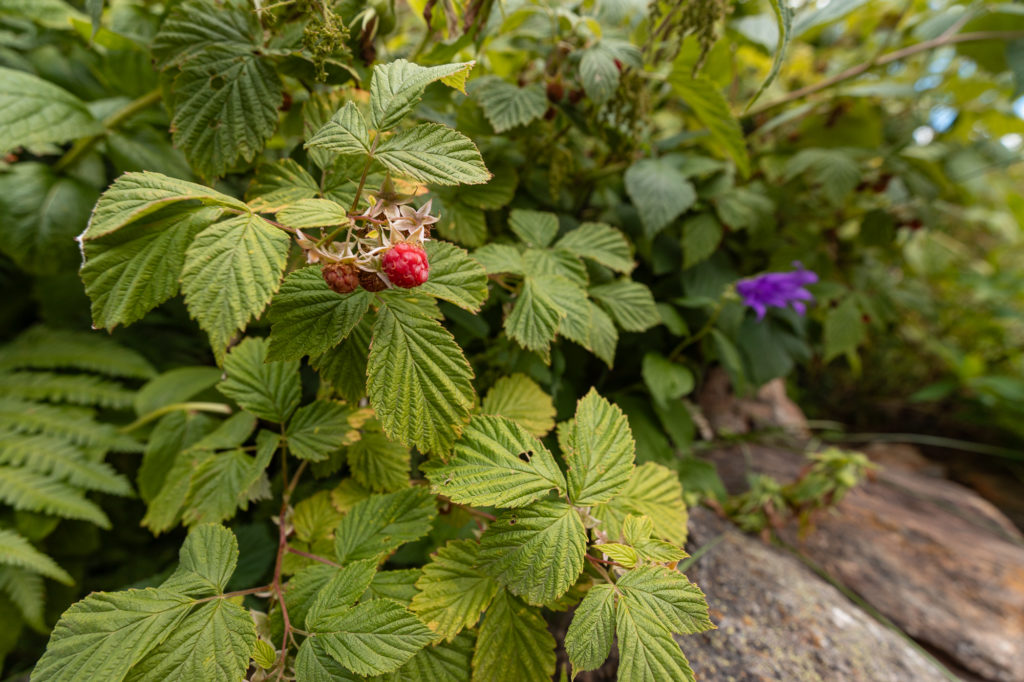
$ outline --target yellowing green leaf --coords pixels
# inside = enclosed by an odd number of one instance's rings
[[[419,591],[413,599],[410,607],[437,636],[451,642],[463,628],[472,628],[479,619],[481,613],[491,601],[499,588],[498,583],[477,568],[479,544],[472,540],[459,540],[450,542],[438,550],[425,567],[415,586]]]
[[[576,581],[583,569],[586,546],[586,532],[578,513],[566,502],[558,500],[536,502],[529,506],[504,512],[490,525],[481,538],[480,563],[485,572],[493,576],[513,593],[521,597],[528,603],[539,605],[552,601],[566,592]]]
[[[485,613],[480,629],[472,662],[474,680],[493,682],[549,682],[555,673],[556,659],[555,649],[556,643],[538,609],[524,605],[521,601],[501,589]]]
[[[474,416],[456,443],[452,457],[446,462],[435,460],[422,466],[432,485],[433,490],[459,503],[490,506],[519,507],[529,504],[552,489],[564,492],[565,480],[552,455],[543,444],[515,422],[498,417],[486,416]]]
[[[569,495],[576,505],[592,505],[612,498],[623,489],[633,472],[635,449],[632,433],[627,419],[620,409],[602,397],[593,388],[578,403],[574,419],[567,428],[563,455],[568,465]]]
[[[654,522],[654,535],[677,545],[684,545],[687,532],[686,526],[688,517],[682,498],[682,487],[675,472],[659,464],[648,462],[635,468],[625,487],[610,501],[596,505],[591,513],[601,521],[601,529],[614,539],[622,537],[623,524],[628,514],[645,515]]]
[[[482,401],[481,413],[504,417],[518,423],[533,435],[540,437],[545,435],[553,428],[556,411],[551,397],[535,382],[524,374],[515,374],[498,379]]]

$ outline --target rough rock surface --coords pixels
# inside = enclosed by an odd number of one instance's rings
[[[882,469],[867,483],[851,491],[836,509],[816,517],[813,531],[800,538],[795,527],[783,529],[781,535],[827,571],[937,655],[978,678],[1001,682],[1024,681],[1024,538],[998,510],[966,487],[930,476]],[[747,468],[786,480],[795,477],[806,461],[800,454],[780,449],[750,446],[740,449],[717,451],[711,455],[730,491],[742,488]]]
[[[699,679],[708,682],[760,682],[766,680],[841,682],[937,682],[948,679],[906,640],[872,619],[792,556],[739,532],[728,522],[703,509],[692,509],[690,552],[714,543],[686,573],[707,593],[713,619],[720,629],[699,635],[678,638]]]

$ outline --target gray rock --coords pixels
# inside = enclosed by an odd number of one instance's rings
[[[744,534],[706,509],[694,509],[690,518],[691,552],[714,543],[686,572],[707,594],[712,616],[719,630],[678,639],[700,681],[711,682],[750,682],[767,680],[839,682],[938,682],[949,679],[905,639],[877,622],[791,555]]]

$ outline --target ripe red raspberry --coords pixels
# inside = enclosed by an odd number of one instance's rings
[[[358,280],[360,285],[366,290],[370,292],[378,292],[383,290],[388,287],[386,284],[376,273],[367,271],[360,270],[358,273]]]
[[[352,293],[359,285],[358,271],[354,265],[341,263],[332,263],[323,265],[322,272],[323,277],[330,289],[340,294]]]
[[[400,242],[387,251],[382,258],[381,262],[384,272],[393,285],[403,288],[414,288],[428,281],[429,267],[427,255],[422,246],[411,242]]]

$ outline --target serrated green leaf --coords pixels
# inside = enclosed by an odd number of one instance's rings
[[[511,313],[505,319],[504,327],[508,336],[524,348],[537,352],[547,361],[550,353],[550,345],[562,320],[566,317],[566,312],[553,298],[550,291],[555,287],[574,287],[571,282],[557,275],[547,275],[536,277],[526,277]]]
[[[236,448],[241,446],[249,437],[255,429],[257,424],[257,419],[254,415],[247,412],[237,412],[223,421],[213,430],[191,445],[190,449],[195,451],[204,450],[209,451]]]
[[[414,109],[427,85],[438,80],[448,79],[447,83],[456,82],[450,79],[463,72],[467,72],[475,65],[474,61],[427,67],[422,67],[403,59],[386,64],[380,64],[374,67],[370,90],[371,120],[373,127],[379,131],[385,131],[393,127]]]
[[[359,155],[368,156],[371,152],[371,138],[366,122],[355,103],[350,101],[335,113],[328,122],[321,127],[306,143],[306,147],[318,147],[342,155]]]
[[[669,162],[662,159],[642,159],[630,166],[624,176],[626,189],[641,218],[647,236],[651,239],[697,201],[696,191],[685,175]]]
[[[203,524],[195,527],[191,530],[179,552],[179,565],[173,574],[159,588],[194,597],[204,597],[222,594],[237,565],[238,553],[237,538],[231,530],[214,524]]]
[[[419,591],[413,599],[410,607],[438,637],[451,642],[463,628],[470,628],[474,626],[499,589],[498,583],[477,568],[479,544],[472,540],[450,541],[433,555],[416,584]]]
[[[572,678],[580,671],[595,670],[609,657],[615,634],[615,587],[607,584],[593,586],[576,610],[565,637],[565,648],[572,666]]]
[[[526,250],[523,255],[527,276],[559,275],[578,287],[583,288],[588,285],[588,278],[586,266],[579,257],[566,250],[557,248],[551,249],[531,249]]]
[[[559,296],[562,290],[554,288],[553,293],[557,302],[566,310],[566,317],[559,323],[558,334],[576,343],[593,353],[607,364],[609,368],[613,365],[619,335],[614,323],[609,315],[596,304],[585,297],[581,298],[576,291],[571,291],[572,296]],[[564,288],[567,294],[571,289]]]
[[[299,359],[306,354],[313,356],[323,353],[336,345],[349,335],[365,314],[373,297],[369,292],[361,290],[345,295],[339,295],[328,287],[318,266],[311,266],[294,271],[286,277],[269,310],[268,316],[272,324],[268,357],[274,359]]]
[[[215,46],[232,46],[239,50],[250,50],[260,47],[261,26],[256,15],[242,2],[234,0],[214,6],[209,0],[191,0],[177,4],[161,26],[153,41],[152,51],[160,66],[181,65],[195,58],[205,49]]]
[[[389,672],[399,668],[433,639],[433,634],[410,612],[400,603],[385,599],[379,599],[359,604],[339,615],[327,618],[322,623],[317,637],[323,641],[324,647],[330,656],[355,673],[363,675],[375,675]]]
[[[187,251],[195,236],[213,224],[220,217],[221,209],[213,207],[179,210],[171,207],[104,236],[83,242],[84,263],[80,273],[92,303],[92,317],[95,326],[111,330],[119,324],[127,325],[140,319],[149,311],[177,294]]]
[[[556,659],[555,649],[556,643],[538,609],[525,605],[502,589],[496,596],[484,616],[480,629],[472,662],[474,680],[493,682],[550,682],[555,673]]]
[[[394,174],[420,182],[441,185],[477,184],[486,183],[491,177],[476,146],[470,139],[452,128],[440,124],[424,123],[402,131],[385,140],[378,146],[374,158]]]
[[[443,238],[471,247],[483,245],[486,240],[487,236],[486,218],[483,210],[466,204],[454,196],[447,194],[443,195],[435,189],[433,193],[434,209],[439,215],[440,219],[436,226],[438,232]]]
[[[374,495],[355,504],[335,530],[335,547],[338,560],[342,563],[367,559],[380,559],[404,543],[415,540],[428,533],[437,512],[434,497],[424,487],[415,487],[384,495]]]
[[[619,67],[616,63],[617,57],[616,53],[603,45],[603,41],[599,41],[593,46],[583,50],[579,65],[580,81],[588,97],[598,104],[603,104],[613,96],[618,88],[621,76]]]
[[[248,609],[224,599],[217,599],[201,605],[179,624],[162,643],[150,651],[143,660],[134,666],[126,678],[126,682],[161,682],[165,680],[201,680],[213,682],[235,682],[244,677],[249,666],[250,656],[257,639],[255,625]]]
[[[840,149],[805,149],[792,156],[786,163],[784,176],[787,180],[803,174],[814,184],[820,186],[823,194],[834,206],[839,206],[861,180],[860,165],[847,150]]]
[[[171,98],[173,110],[172,127],[174,145],[183,150],[190,164],[204,177],[222,176],[242,160],[251,161],[275,131],[278,119],[278,107],[284,97],[280,78],[271,64],[255,55],[253,50],[229,45],[212,45],[187,61],[173,83]]]
[[[414,679],[418,682],[470,682],[470,668],[475,640],[473,633],[468,631],[459,634],[452,642],[440,642],[422,649],[398,670],[383,677],[380,682],[403,682]]]
[[[543,437],[554,427],[556,411],[551,396],[544,392],[540,386],[526,375],[517,373],[497,380],[483,400],[481,409],[482,413],[503,417],[517,422],[534,436]]]
[[[424,244],[430,267],[429,279],[419,287],[420,291],[449,302],[471,312],[477,312],[488,297],[487,276],[481,265],[467,255],[466,251],[450,243],[439,241],[429,241]]]
[[[385,598],[399,601],[408,605],[417,593],[415,584],[422,572],[420,569],[404,569],[402,570],[378,571],[366,592],[360,600],[364,601],[375,598]]]
[[[823,331],[825,352],[825,361],[828,362],[840,355],[853,352],[866,340],[866,332],[862,315],[853,296],[848,296],[837,306],[829,310],[825,318]]]
[[[420,466],[430,481],[435,492],[443,494],[458,503],[484,506],[521,507],[529,504],[553,489],[562,494],[566,488],[566,482],[552,455],[543,444],[517,423],[500,417],[480,415],[474,416],[455,445],[453,454],[447,462],[433,461]]]
[[[627,605],[642,604],[644,608],[654,614],[659,622],[673,633],[684,634],[694,634],[715,628],[710,620],[705,594],[679,571],[661,566],[638,568],[625,574],[616,584],[616,589],[622,593],[622,599]]]
[[[185,618],[194,602],[180,594],[151,588],[144,590],[128,590],[110,593],[94,593],[74,604],[63,614],[54,629],[46,650],[32,672],[32,680],[52,682],[79,682],[83,680],[120,680],[125,678],[132,667],[169,637]]]
[[[186,261],[181,277],[183,294],[190,313],[209,336],[215,353],[221,356],[232,336],[263,310],[279,287],[290,242],[288,236],[257,216],[243,215],[213,225],[200,232],[186,252]]]
[[[48,165],[32,162],[16,163],[0,176],[0,211],[4,216],[4,239],[0,241],[0,253],[6,254],[22,269],[32,274],[51,274],[72,270],[80,257],[73,241],[76,235],[81,232],[90,210],[90,204],[96,201],[97,191],[77,178],[58,176]]]
[[[601,528],[612,538],[621,538],[623,524],[628,514],[645,515],[653,521],[655,535],[677,545],[683,545],[686,539],[687,513],[682,498],[682,488],[675,472],[659,464],[648,462],[635,468],[628,482],[618,495],[609,502],[596,505],[592,510],[592,515],[602,521]]]
[[[361,678],[343,667],[328,654],[323,639],[319,637],[310,637],[305,639],[299,649],[295,663],[296,678],[302,682],[360,682]]]
[[[496,133],[502,133],[519,126],[525,125],[541,117],[549,106],[543,85],[535,83],[521,88],[496,76],[483,76],[472,81],[469,88],[471,97],[480,104],[484,114]]]
[[[620,409],[602,397],[593,388],[578,402],[574,420],[569,424],[566,435],[563,455],[568,465],[569,496],[576,505],[592,505],[610,499],[622,490],[633,472],[635,447],[628,421]]]
[[[364,316],[347,337],[337,346],[310,360],[311,366],[319,373],[321,380],[326,381],[341,397],[350,402],[357,402],[366,395],[367,368],[374,318],[372,313]]]
[[[642,604],[620,598],[616,611],[616,629],[620,653],[618,673],[621,679],[639,682],[659,682],[663,680],[674,680],[695,682],[694,674],[678,644],[656,615]]]
[[[311,543],[328,538],[333,538],[333,532],[343,516],[331,503],[329,491],[323,490],[307,498],[296,504],[292,516],[292,522],[295,532],[295,537],[302,542]]]
[[[267,462],[260,463],[240,449],[209,455],[200,462],[194,471],[182,514],[182,521],[186,524],[223,521],[232,518],[239,509],[246,510],[250,501],[270,497],[269,485],[263,477],[263,471]],[[262,480],[263,486],[257,485]]]
[[[291,623],[301,629],[306,629],[306,616],[320,590],[341,570],[336,567],[320,563],[315,563],[301,569],[295,573],[285,586],[284,596]]]
[[[319,227],[343,225],[349,223],[346,209],[337,203],[328,199],[304,198],[296,201],[283,208],[277,215],[279,221],[291,227],[305,229]]]
[[[553,213],[522,209],[513,209],[509,216],[509,227],[521,240],[530,246],[541,248],[547,247],[557,234],[559,228],[557,216]]]
[[[519,183],[519,178],[514,167],[500,165],[492,170],[493,176],[487,184],[469,186],[458,189],[458,200],[471,207],[488,210],[496,210],[508,205],[514,197],[516,188]]]
[[[715,252],[723,237],[723,228],[716,218],[711,213],[702,213],[684,221],[682,229],[682,243],[684,258],[683,268],[689,268],[707,259]]]
[[[332,452],[359,439],[358,431],[347,420],[353,410],[340,403],[324,400],[317,400],[298,409],[288,424],[286,436],[291,453],[301,459],[312,461],[321,461],[326,459]]]
[[[637,332],[644,331],[662,322],[649,289],[643,284],[625,279],[621,279],[611,283],[590,288],[589,293],[611,316],[623,330]]]
[[[268,670],[273,667],[278,658],[277,653],[273,646],[265,640],[259,639],[255,642],[253,653],[253,660],[262,670]]]
[[[29,147],[51,143],[58,143],[102,132],[102,125],[93,118],[85,104],[75,96],[55,84],[24,71],[0,67],[0,156],[20,147]]]
[[[688,394],[694,389],[695,379],[692,372],[685,366],[671,361],[659,353],[653,351],[644,355],[641,373],[651,395],[657,402],[666,405],[673,400],[677,400]]]
[[[28,570],[50,578],[67,585],[75,584],[73,578],[47,555],[37,549],[25,538],[12,530],[0,528],[0,564]]]
[[[518,247],[508,244],[490,243],[474,251],[473,256],[484,268],[488,274],[507,273],[522,275],[526,273],[526,265],[522,253]]]
[[[389,440],[381,433],[367,432],[357,441],[348,447],[346,454],[349,468],[353,477],[366,488],[379,492],[392,492],[409,486],[411,455],[408,448]]]
[[[742,176],[747,177],[750,173],[750,162],[742,130],[728,103],[719,90],[718,85],[705,77],[693,77],[689,66],[679,59],[668,77],[669,83],[707,130],[710,138],[732,158]]]
[[[576,581],[583,569],[586,546],[586,532],[578,513],[566,502],[559,500],[542,500],[525,507],[504,512],[490,525],[481,538],[480,561],[482,569],[528,603],[539,605],[552,601],[566,592]]]
[[[227,378],[217,385],[218,390],[258,417],[279,423],[285,423],[299,404],[301,387],[298,372],[298,362],[292,361],[267,362],[268,344],[266,339],[246,338],[229,353],[223,363]]]
[[[273,163],[260,165],[257,169],[246,193],[246,197],[251,207],[264,212],[276,212],[284,207],[302,199],[313,198],[319,194],[319,186],[315,179],[302,166],[292,159],[282,159]]]
[[[605,555],[617,563],[626,568],[634,568],[640,560],[640,556],[636,549],[628,545],[619,543],[604,543],[595,546]]]
[[[152,172],[132,172],[121,175],[101,196],[94,210],[87,229],[82,236],[83,241],[94,240],[116,231],[143,217],[172,204],[189,201],[198,201],[207,206],[220,206],[245,212],[249,210],[241,201],[204,186]]]
[[[555,246],[569,251],[578,256],[592,260],[618,272],[629,273],[635,266],[628,241],[622,232],[606,224],[588,222],[567,233],[556,242]]]
[[[315,632],[323,631],[331,620],[343,615],[361,596],[369,586],[376,572],[377,566],[375,561],[360,561],[350,563],[333,573],[330,579],[318,592],[307,613],[305,621],[309,630]]]
[[[450,333],[418,304],[415,296],[403,296],[395,295],[379,297],[383,303],[378,313],[368,363],[368,393],[386,434],[394,440],[417,447],[423,452],[445,452],[450,448],[475,401],[475,394],[471,383],[472,371],[461,350]]]

